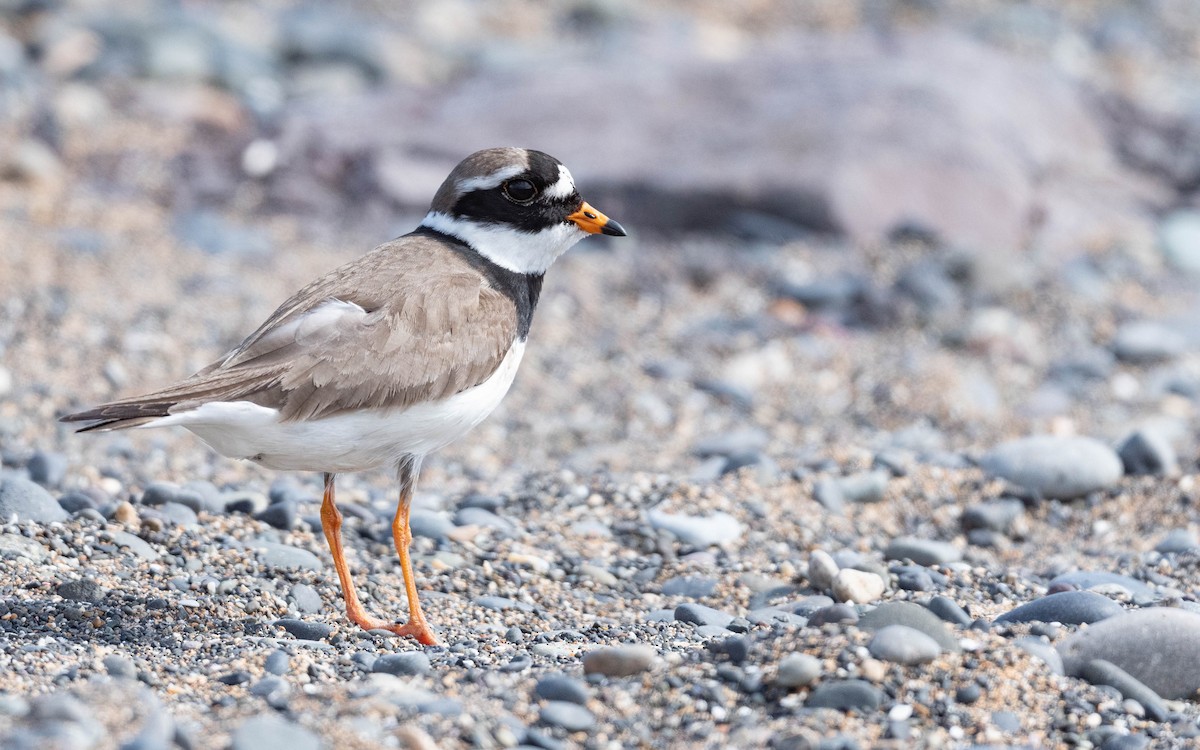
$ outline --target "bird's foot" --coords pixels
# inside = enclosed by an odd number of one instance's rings
[[[403,624],[395,624],[386,626],[386,629],[399,636],[413,638],[423,645],[428,646],[435,646],[439,645],[438,641],[432,630],[425,622],[423,619],[411,619],[407,622]]]

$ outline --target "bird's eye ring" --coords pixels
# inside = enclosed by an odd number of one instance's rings
[[[538,191],[532,182],[526,179],[513,179],[503,184],[503,192],[510,199],[518,203],[526,203],[533,200],[536,196]]]

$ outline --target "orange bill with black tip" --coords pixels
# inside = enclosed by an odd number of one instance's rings
[[[584,231],[590,233],[599,233],[612,236],[626,236],[626,232],[622,226],[594,208],[585,201],[577,211],[569,215],[567,219],[575,224]]]

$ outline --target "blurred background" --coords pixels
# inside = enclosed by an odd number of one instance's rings
[[[703,433],[751,426],[794,451],[820,450],[846,433],[954,428],[956,449],[1017,431],[1083,431],[1115,438],[1140,419],[1166,420],[1183,448],[1198,387],[1196,287],[1200,272],[1200,6],[1188,0],[1124,2],[989,2],[958,0],[755,2],[178,2],[3,0],[0,4],[0,246],[4,262],[0,387],[9,397],[6,429],[20,454],[45,441],[55,410],[155,386],[208,363],[308,279],[414,226],[449,167],[477,148],[511,143],[545,150],[570,165],[586,199],[633,230],[629,241],[590,240],[554,270],[535,339],[545,342],[518,383],[519,408],[503,412],[491,443],[535,466],[549,456],[585,467],[695,468],[688,447]],[[547,405],[554,419],[531,419],[535,402]]]

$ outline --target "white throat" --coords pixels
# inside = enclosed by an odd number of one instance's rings
[[[559,256],[588,234],[571,222],[558,224],[538,232],[526,232],[498,224],[483,224],[460,218],[456,218],[442,212],[430,211],[423,220],[422,226],[453,236],[467,243],[481,255],[507,270],[524,274],[543,274]]]

